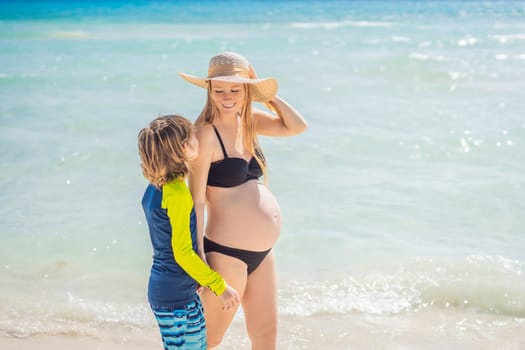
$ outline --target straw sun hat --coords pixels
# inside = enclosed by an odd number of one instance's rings
[[[253,101],[264,102],[268,101],[274,98],[278,88],[278,84],[276,80],[272,78],[260,79],[253,79],[249,78],[249,64],[246,58],[234,52],[222,52],[211,58],[209,63],[208,74],[207,78],[201,78],[182,73],[178,73],[182,78],[193,84],[203,88],[207,88],[209,80],[240,83],[249,85]]]

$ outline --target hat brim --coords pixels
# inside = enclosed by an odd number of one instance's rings
[[[180,76],[187,81],[195,85],[207,89],[209,81],[222,81],[232,83],[237,83],[248,84],[250,89],[253,100],[259,102],[265,102],[273,99],[277,93],[278,87],[277,80],[272,78],[258,79],[253,79],[242,77],[237,75],[221,76],[210,78],[201,78],[183,73],[179,73]]]

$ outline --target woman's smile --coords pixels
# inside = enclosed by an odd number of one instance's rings
[[[212,81],[211,97],[212,99],[222,112],[229,113],[236,113],[240,112],[240,108],[242,108],[246,92],[245,93],[245,88],[242,84],[236,83],[220,82]]]

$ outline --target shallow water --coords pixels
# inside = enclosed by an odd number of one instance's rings
[[[301,111],[310,124],[307,132],[294,138],[260,139],[270,166],[269,185],[283,208],[283,231],[275,248],[280,278],[280,345],[287,349],[328,348],[513,348],[524,343],[525,295],[524,261],[525,157],[525,6],[520,2],[443,1],[299,2],[240,2],[234,8],[221,1],[200,5],[177,2],[94,3],[55,2],[0,5],[0,207],[0,335],[71,334],[94,335],[114,329],[155,334],[155,325],[146,304],[145,289],[151,253],[140,201],[144,187],[135,143],[138,130],[159,114],[180,113],[193,120],[204,104],[204,92],[178,78],[177,72],[202,75],[210,56],[225,49],[241,52],[253,63],[259,75],[279,78],[280,94]],[[223,346],[227,350],[247,343],[240,314]]]

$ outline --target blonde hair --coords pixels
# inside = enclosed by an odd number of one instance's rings
[[[241,112],[241,117],[243,132],[243,145],[254,157],[262,170],[265,181],[266,183],[267,175],[267,169],[264,156],[261,150],[256,133],[255,124],[252,114],[252,98],[250,90],[247,84],[242,84],[245,91],[245,96],[243,108]],[[211,82],[209,82],[207,89],[207,101],[204,109],[196,120],[195,123],[196,126],[205,125],[212,125],[220,113],[217,107],[211,99]]]
[[[144,177],[151,183],[159,188],[165,184],[179,178],[185,178],[189,171],[185,154],[185,148],[194,132],[194,128],[191,122],[182,116],[176,115],[165,115],[155,119],[146,127],[141,130],[138,135],[138,146],[142,169]]]

